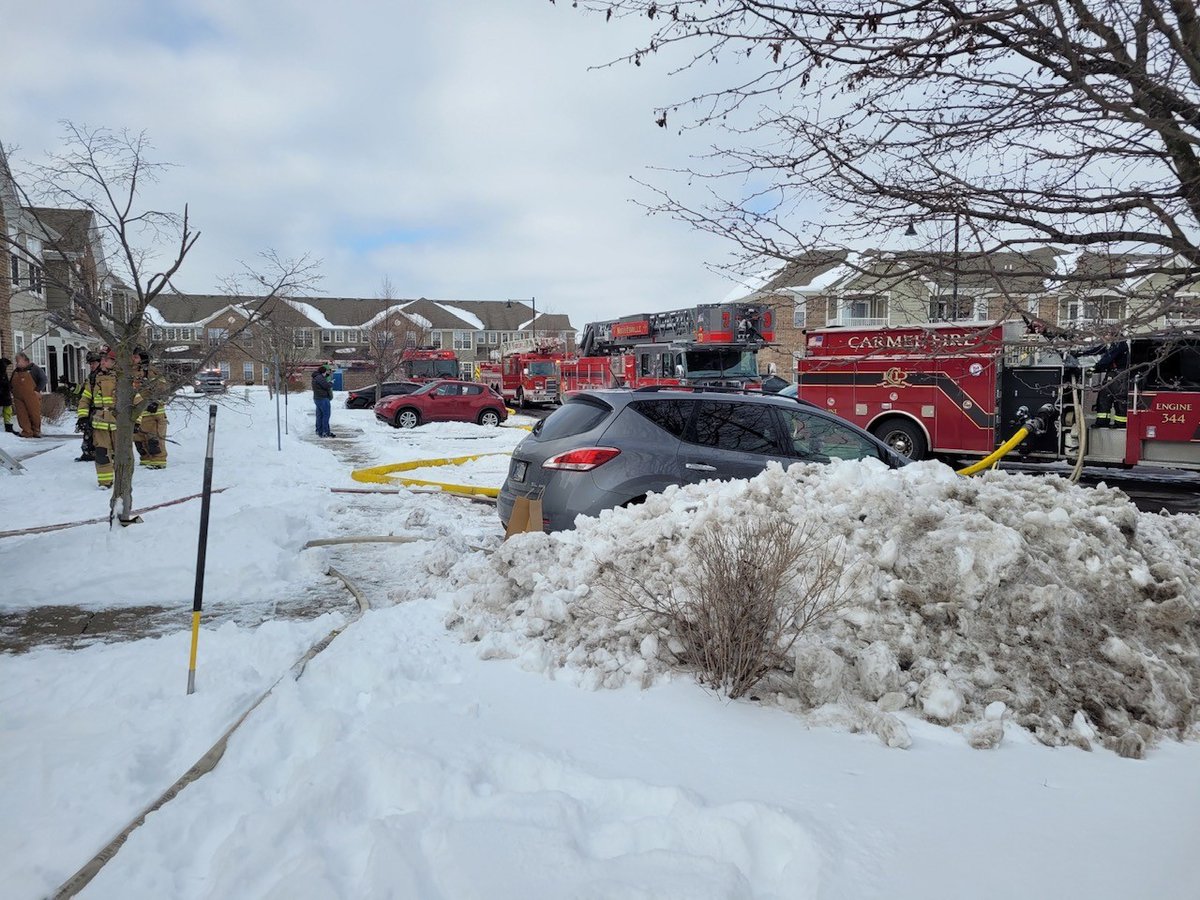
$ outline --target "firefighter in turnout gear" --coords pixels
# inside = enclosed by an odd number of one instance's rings
[[[1077,356],[1100,355],[1092,370],[1106,374],[1106,378],[1097,395],[1094,409],[1097,413],[1095,423],[1096,427],[1126,428],[1127,422],[1129,379],[1129,346],[1127,341],[1121,340],[1100,347],[1096,347],[1080,352]]]
[[[76,431],[82,434],[81,455],[74,461],[94,461],[95,457],[93,437],[93,425],[92,421],[94,410],[93,406],[86,416],[77,418]],[[94,351],[88,351],[86,359],[90,372],[80,387],[78,399],[82,400],[82,394],[89,390],[95,393],[95,381],[100,372],[101,353]]]
[[[98,484],[101,489],[111,489],[114,477],[113,458],[116,430],[116,399],[117,379],[112,367],[115,360],[115,351],[107,350],[102,357],[96,374],[90,378],[81,395],[77,413],[78,420],[90,420],[93,433],[94,460]]]
[[[138,366],[134,386],[141,398],[148,401],[145,410],[137,417],[134,439],[142,467],[153,469],[164,469],[167,464],[167,419],[165,409],[168,391],[166,379],[151,367],[149,354],[142,349],[135,352]]]

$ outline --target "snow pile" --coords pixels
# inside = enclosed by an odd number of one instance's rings
[[[516,536],[487,559],[459,567],[456,609],[448,621],[478,643],[481,656],[515,658],[536,671],[569,668],[591,687],[650,682],[673,666],[673,635],[654,614],[619,609],[605,583],[605,567],[635,575],[650,592],[677,590],[675,574],[695,564],[691,543],[698,527],[753,520],[810,522],[844,539],[848,558],[859,568],[850,605],[835,619],[803,635],[793,650],[793,671],[770,673],[758,692],[797,709],[822,708],[818,719],[874,732],[892,747],[911,743],[899,711],[961,728],[972,747],[996,747],[1010,719],[1049,745],[1105,746],[1137,758],[1160,735],[1183,737],[1195,732],[1200,674],[1200,519],[1141,513],[1117,490],[1080,488],[1058,478],[991,473],[980,479],[963,479],[941,464],[923,463],[892,472],[876,462],[827,465],[772,468],[750,481],[672,488],[640,505],[581,520],[573,533]]]

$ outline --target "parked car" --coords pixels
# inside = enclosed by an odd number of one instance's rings
[[[670,485],[754,477],[769,464],[873,458],[896,468],[909,462],[863,429],[813,406],[773,395],[645,388],[631,391],[609,390],[579,393],[544,420],[516,447],[498,502],[499,515],[506,527],[517,496],[541,496],[545,528],[552,531],[572,528],[578,515],[595,516],[603,510],[639,502],[649,493],[661,491]]]
[[[193,386],[195,393],[223,393],[227,391],[227,382],[220,368],[210,370],[203,370],[196,374]]]
[[[508,414],[503,400],[485,385],[474,382],[451,380],[438,380],[418,386],[412,393],[382,398],[374,407],[376,418],[399,428],[411,428],[427,422],[444,421],[458,421],[475,422],[482,425],[497,425],[506,420]]]
[[[378,384],[372,384],[349,392],[345,404],[346,408],[353,409],[364,409],[373,408],[379,400],[387,397],[412,393],[421,387],[420,383],[411,381],[383,382],[382,391],[377,390]]]

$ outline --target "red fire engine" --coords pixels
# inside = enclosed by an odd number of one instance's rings
[[[757,363],[757,351],[774,340],[773,312],[770,307],[747,304],[707,304],[677,310],[632,316],[585,325],[579,358],[560,362],[563,393],[589,389],[657,385],[757,386],[761,383]]]
[[[458,379],[460,371],[459,363],[453,350],[425,348],[419,349],[409,348],[402,352],[400,371],[406,379],[417,381],[428,381],[443,378]]]
[[[826,328],[807,332],[805,354],[797,362],[798,396],[858,424],[914,460],[934,455],[986,456],[1039,412],[1046,427],[1029,435],[1017,451],[1030,461],[1077,460],[1081,447],[1086,464],[1128,466],[1143,464],[1182,469],[1200,469],[1200,334],[1178,333],[1138,336],[1127,340],[1128,365],[1122,374],[1093,372],[1095,349],[1060,345],[1032,333],[1020,321],[974,327],[942,325],[878,329]],[[1093,408],[1106,389],[1127,409],[1126,427],[1098,427]]]
[[[541,338],[510,342],[500,346],[500,362],[479,364],[479,379],[510,402],[524,408],[531,404],[553,403],[559,399],[559,364],[565,357],[560,340]]]

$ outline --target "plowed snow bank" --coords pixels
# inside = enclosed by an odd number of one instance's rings
[[[615,687],[632,680],[644,684],[673,667],[672,634],[653,614],[616,618],[611,599],[598,586],[605,563],[637,576],[651,590],[668,590],[684,567],[694,564],[689,538],[705,522],[810,520],[845,538],[849,557],[864,566],[852,605],[835,620],[804,636],[795,649],[793,671],[770,674],[760,690],[797,709],[823,707],[820,718],[875,732],[890,746],[910,745],[900,710],[960,728],[973,747],[999,744],[1008,718],[1051,745],[1101,743],[1125,755],[1139,757],[1159,735],[1183,737],[1195,732],[1200,685],[1200,519],[1141,513],[1118,491],[1077,487],[1060,478],[994,473],[969,481],[939,463],[923,463],[893,472],[876,463],[836,463],[770,470],[749,481],[672,488],[640,505],[580,521],[574,533],[516,536],[491,556],[450,574],[461,588],[449,623],[480,644],[481,656],[519,657],[530,669],[574,669],[586,685]]]

